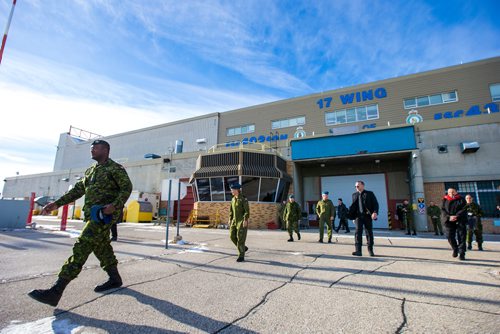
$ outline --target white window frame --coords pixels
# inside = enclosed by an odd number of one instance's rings
[[[417,96],[415,97],[411,97],[403,99],[403,105],[404,109],[424,108],[426,107],[444,104],[457,102],[459,101],[457,89],[452,91],[444,92],[426,95]],[[430,97],[435,95],[439,95],[440,93],[442,98],[442,103],[431,103],[431,99]],[[418,99],[420,98],[427,98],[428,104],[422,105],[418,105]],[[455,99],[450,99],[449,97],[450,93],[455,95]],[[412,105],[407,105],[407,101],[411,101],[409,100],[413,100],[414,103],[410,104]]]
[[[379,119],[380,116],[378,104],[371,104],[369,105],[359,106],[348,109],[354,109],[355,121],[347,122],[347,109],[342,109],[331,111],[325,112],[325,125],[330,126],[342,124],[349,124],[363,122],[371,120]],[[368,116],[368,110],[371,106],[376,108],[376,116]],[[359,112],[358,114],[358,109],[363,108],[366,118],[364,119],[358,119]],[[345,120],[344,122],[338,122],[337,115],[343,113]],[[331,117],[333,122],[329,122],[327,118]]]
[[[250,133],[254,133],[255,131],[255,124],[245,124],[247,125],[243,125],[235,127],[227,128],[226,131],[226,137],[243,135]],[[242,130],[246,127],[247,130],[245,131]]]
[[[500,102],[500,92],[499,93],[499,95],[493,95],[492,87],[498,87],[499,91],[500,90],[500,83],[496,83],[494,84],[490,84],[489,88],[490,90],[490,95],[493,103],[494,102]]]
[[[273,130],[278,129],[292,127],[302,126],[306,124],[306,121],[305,116],[299,116],[295,117],[289,118],[275,120],[271,121],[271,127]],[[290,125],[291,120],[292,121],[296,121],[296,125]],[[303,120],[302,124],[298,121],[302,119],[304,119]]]

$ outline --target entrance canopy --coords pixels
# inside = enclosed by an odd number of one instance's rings
[[[372,155],[378,153],[405,151],[416,149],[415,135],[413,126],[405,126],[364,132],[333,136],[310,137],[292,140],[291,142],[292,160],[296,161],[337,157],[345,156]]]

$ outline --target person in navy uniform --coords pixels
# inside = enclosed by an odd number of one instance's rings
[[[375,256],[373,249],[374,244],[373,229],[373,220],[376,220],[378,216],[379,206],[378,202],[373,192],[364,189],[365,185],[363,181],[357,181],[355,185],[356,191],[352,196],[352,203],[349,209],[348,218],[354,220],[355,220],[356,229],[355,234],[355,251],[351,255],[358,256],[362,256],[362,250],[361,252],[363,228],[364,228],[366,232],[368,251],[371,256]]]

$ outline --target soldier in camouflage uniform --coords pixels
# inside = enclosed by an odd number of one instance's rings
[[[412,206],[409,202],[409,201],[405,199],[402,205],[398,206],[397,211],[399,220],[406,226],[407,232],[406,234],[409,235],[411,234],[416,235],[416,230],[415,225],[412,214]]]
[[[478,250],[483,251],[482,245],[483,241],[482,230],[483,230],[482,226],[481,219],[483,212],[481,208],[477,203],[473,202],[472,196],[468,194],[465,199],[467,203],[466,207],[468,220],[467,227],[467,233],[466,237],[467,247],[468,250],[472,250],[472,244],[473,234],[475,234],[478,247]]]
[[[59,207],[68,204],[85,195],[85,200],[83,210],[86,223],[73,248],[73,255],[69,257],[59,272],[57,281],[50,289],[30,291],[29,296],[40,302],[54,306],[58,304],[64,290],[70,281],[78,276],[89,255],[93,252],[100,262],[101,267],[108,273],[109,277],[108,281],[95,287],[94,291],[99,292],[122,286],[122,281],[117,269],[117,260],[114,254],[109,237],[111,225],[117,221],[132,190],[132,184],[124,167],[109,158],[110,145],[105,140],[96,140],[92,143],[91,150],[92,159],[97,160],[96,164],[87,169],[83,178],[75,184],[73,188],[55,202],[48,203],[43,209],[43,214],[55,210]],[[112,220],[107,224],[102,220],[91,218],[91,208],[97,205],[102,206],[102,213]]]
[[[233,197],[231,201],[231,204],[229,216],[230,236],[232,242],[234,243],[238,250],[238,255],[237,262],[243,262],[245,254],[248,249],[245,245],[248,227],[248,221],[250,214],[249,206],[247,198],[241,194],[241,186],[239,183],[235,183],[230,186]]]
[[[319,231],[320,235],[319,242],[323,244],[324,229],[324,225],[327,224],[328,243],[331,243],[332,235],[332,223],[335,219],[336,214],[335,207],[330,199],[328,199],[329,192],[325,190],[322,194],[322,199],[317,203],[316,208],[316,212],[319,218]]]
[[[301,237],[298,226],[298,221],[300,220],[302,212],[299,203],[295,202],[294,195],[290,195],[289,200],[285,207],[283,215],[285,221],[288,227],[288,232],[290,237],[287,242],[294,242],[293,235],[294,230],[296,232],[299,241]]]
[[[427,214],[430,218],[434,227],[435,235],[439,235],[437,234],[443,235],[442,226],[440,219],[441,213],[441,209],[432,201],[431,200],[427,209]]]

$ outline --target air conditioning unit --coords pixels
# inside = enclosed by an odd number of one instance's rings
[[[461,142],[461,147],[462,153],[473,153],[477,151],[480,147],[480,146],[478,142],[463,142],[462,144]]]
[[[201,144],[203,144],[207,142],[207,139],[205,138],[198,138],[200,139],[196,139],[196,143]]]

